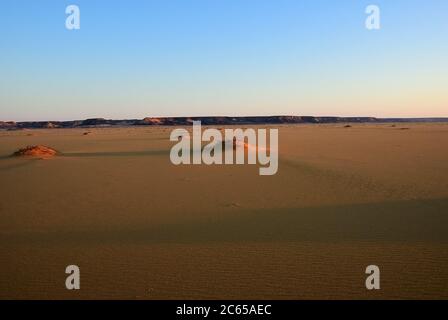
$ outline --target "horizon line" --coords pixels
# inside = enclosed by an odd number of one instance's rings
[[[448,119],[448,116],[392,116],[388,117],[368,116],[347,116],[325,115],[297,115],[284,114],[280,115],[213,115],[191,116],[148,116],[141,118],[133,117],[135,118],[113,118],[95,117],[79,118],[64,120],[0,120],[0,123],[16,123],[39,122],[45,122],[49,123],[54,122],[70,122],[92,120],[121,121],[128,121],[150,119],[168,119],[209,118],[232,118],[236,119],[247,118],[283,118],[281,117],[299,118],[358,118],[383,120],[394,119],[413,120],[412,119]]]

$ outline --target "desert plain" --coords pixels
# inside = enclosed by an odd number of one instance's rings
[[[31,129],[0,132],[0,299],[349,299],[448,299],[448,123],[404,123],[396,124],[371,124],[279,125],[279,166],[276,176],[259,176],[258,165],[172,165],[168,154],[174,142],[168,141],[172,127],[164,126],[58,129]],[[16,151],[29,145],[47,145],[61,153],[50,159],[10,156]],[[365,268],[372,264],[381,267],[381,289],[369,291],[365,287]],[[72,264],[79,266],[81,273],[81,290],[65,289],[65,267]]]

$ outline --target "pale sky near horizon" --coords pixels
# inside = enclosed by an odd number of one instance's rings
[[[99,117],[114,119],[141,118],[148,116],[265,115],[310,115],[400,117],[448,117],[448,0],[161,0],[43,0],[39,1],[3,0],[0,5],[0,121],[69,120]],[[381,30],[368,31],[365,27],[365,8],[372,3],[381,8]],[[65,29],[65,8],[72,3],[78,5],[81,12],[81,30]]]

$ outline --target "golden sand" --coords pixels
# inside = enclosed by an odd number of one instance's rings
[[[404,126],[351,124],[349,129],[339,125],[295,125],[279,127],[279,170],[275,176],[259,176],[257,165],[173,166],[169,160],[171,127],[91,128],[88,138],[82,135],[85,129],[50,129],[0,132],[0,298],[126,298],[135,299],[184,298],[287,298],[366,298],[448,298],[448,147],[448,124],[408,124]],[[26,145],[46,145],[61,153],[51,161],[34,161],[25,157],[9,157],[13,152]],[[377,264],[381,270],[381,291],[367,291],[364,286],[366,265]],[[65,290],[65,266],[77,264],[81,271],[81,291]]]

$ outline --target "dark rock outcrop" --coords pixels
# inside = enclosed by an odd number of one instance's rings
[[[5,129],[14,128],[18,127],[17,126],[16,122],[10,121],[0,121],[0,128]]]
[[[448,122],[448,118],[385,118],[363,117],[325,117],[303,116],[257,116],[235,117],[213,116],[206,116],[202,117],[148,117],[143,119],[115,120],[110,120],[102,118],[95,118],[83,120],[65,121],[56,121],[22,122],[0,121],[0,129],[41,128],[65,128],[119,126],[190,126],[195,121],[201,121],[202,125],[216,125],[220,126],[227,125],[244,125],[287,124],[316,124],[339,123],[392,123],[415,122]]]

